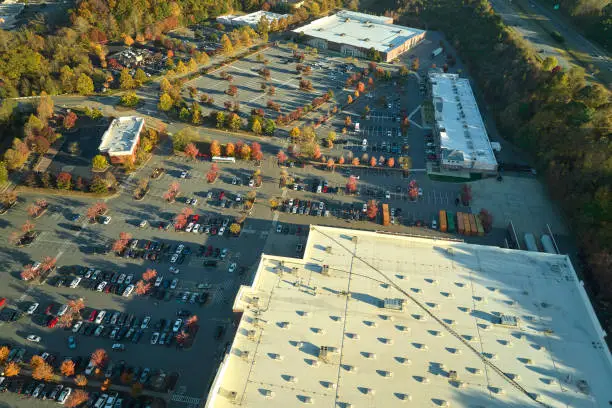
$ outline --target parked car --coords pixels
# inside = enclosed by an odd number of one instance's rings
[[[29,335],[25,338],[29,341],[39,343],[41,341],[41,337],[37,335],[32,334],[30,335]]]
[[[27,314],[31,315],[38,309],[39,305],[40,304],[35,302],[29,306],[27,310]]]

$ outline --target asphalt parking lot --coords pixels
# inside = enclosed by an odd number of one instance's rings
[[[223,110],[225,102],[239,102],[241,114],[245,117],[249,115],[252,109],[264,109],[272,118],[278,114],[267,108],[267,101],[274,101],[280,104],[282,114],[286,114],[296,109],[312,102],[313,98],[320,96],[331,89],[335,93],[336,99],[344,101],[348,92],[342,90],[346,79],[351,74],[333,68],[338,64],[336,60],[323,55],[315,56],[308,56],[302,65],[309,65],[313,67],[310,75],[302,77],[311,81],[313,89],[309,91],[303,91],[299,89],[299,84],[301,75],[296,72],[297,61],[286,62],[292,57],[293,51],[285,47],[273,47],[260,53],[268,63],[258,61],[256,55],[240,60],[227,67],[197,78],[186,83],[184,87],[184,99],[190,103],[193,99],[189,94],[188,90],[192,85],[200,92],[205,93],[214,98],[214,106],[207,105],[203,107],[206,114],[210,110]],[[221,78],[222,71],[234,77],[230,84],[238,88],[238,95],[233,97],[225,93],[230,85],[229,81]],[[277,88],[273,96],[261,90],[261,83]],[[263,68],[270,69],[270,80],[265,80],[257,71]],[[328,74],[333,69],[333,75]],[[323,65],[318,67],[315,63]]]

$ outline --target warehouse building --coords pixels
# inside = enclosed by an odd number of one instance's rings
[[[567,256],[511,250],[444,240],[312,225],[302,259],[263,255],[251,285],[239,288],[233,307],[238,316],[237,332],[213,380],[206,405],[211,408],[250,407],[293,407],[308,404],[325,407],[397,407],[403,402],[412,407],[604,407],[612,400],[612,358],[599,323],[587,295]]]
[[[472,173],[497,173],[497,161],[475,98],[468,79],[460,78],[457,74],[453,74],[431,71],[429,75],[430,90],[435,118],[434,131],[441,168],[452,171],[466,171]]]
[[[282,18],[287,18],[290,16],[287,14],[281,14],[261,10],[245,15],[226,15],[217,17],[216,21],[227,26],[249,26],[255,29],[263,17],[265,17],[269,23],[280,20]]]
[[[118,164],[130,161],[134,164],[136,157],[136,152],[140,139],[140,135],[144,127],[144,118],[134,116],[118,117],[112,121],[109,127],[103,135],[99,148],[100,153],[105,154],[113,164]]]
[[[343,10],[335,14],[318,19],[305,26],[293,30],[293,32],[304,36],[307,44],[318,49],[337,51],[344,55],[362,58],[368,58],[372,50],[380,54],[382,61],[389,62],[418,44],[425,37],[425,31],[393,24],[393,19],[389,17],[378,16]]]

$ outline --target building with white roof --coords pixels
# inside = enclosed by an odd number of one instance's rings
[[[233,307],[240,317],[236,335],[215,376],[205,407],[294,407],[306,404],[327,407],[397,407],[403,403],[415,407],[604,407],[612,402],[612,358],[604,340],[605,334],[567,256],[520,251],[449,241],[312,225],[303,259],[263,255],[251,286],[241,286]]]
[[[245,26],[247,25],[253,28],[257,27],[258,24],[261,20],[264,16],[269,23],[280,20],[282,18],[287,18],[290,16],[287,14],[280,14],[262,10],[261,10],[245,15],[226,15],[217,17],[216,21],[222,24],[232,26]]]
[[[306,43],[319,49],[338,51],[344,55],[364,58],[368,56],[370,50],[378,51],[383,61],[391,61],[410,49],[423,39],[425,35],[425,31],[393,24],[393,19],[389,17],[371,15],[347,10],[342,10],[335,14],[318,19],[292,31],[306,37]]]
[[[128,161],[134,162],[136,152],[140,139],[140,135],[145,123],[144,118],[133,116],[126,116],[114,119],[103,135],[99,148],[100,153],[106,154],[112,163],[122,163]]]
[[[434,129],[440,151],[439,156],[441,166],[448,170],[470,171],[476,173],[493,173],[497,171],[497,161],[477,104],[468,79],[460,78],[457,74],[453,74],[431,71],[429,75],[429,80],[435,117]]]

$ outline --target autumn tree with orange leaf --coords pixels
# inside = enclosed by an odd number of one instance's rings
[[[73,391],[63,405],[69,408],[75,408],[89,400],[89,395],[86,391],[79,389],[77,389]]]

